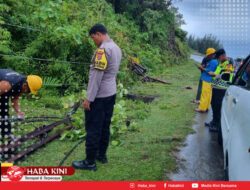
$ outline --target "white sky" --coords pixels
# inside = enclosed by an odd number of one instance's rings
[[[190,34],[197,36],[202,37],[206,34],[212,34],[216,36],[222,43],[228,55],[232,57],[243,56],[247,56],[250,52],[250,0],[182,0],[182,2],[175,2],[175,6],[179,7],[179,12],[182,13],[187,24],[181,27]]]

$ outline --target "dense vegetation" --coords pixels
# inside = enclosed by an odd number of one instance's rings
[[[62,180],[69,181],[164,181],[170,181],[168,173],[177,171],[178,163],[181,161],[175,157],[180,145],[183,145],[183,139],[192,131],[191,128],[195,114],[193,110],[195,106],[189,102],[196,94],[200,72],[192,66],[194,64],[189,61],[188,63],[175,66],[163,70],[163,74],[158,77],[173,83],[174,85],[166,85],[158,83],[146,83],[138,85],[134,93],[159,97],[159,100],[146,104],[140,101],[134,101],[123,99],[126,105],[121,107],[123,111],[117,106],[119,114],[115,114],[112,124],[113,132],[111,144],[108,150],[108,154],[109,164],[104,164],[97,162],[98,172],[90,172],[79,170],[72,176],[64,176]],[[65,139],[65,134],[67,139],[75,139],[79,133],[79,139],[82,135],[82,131],[78,129],[71,133],[64,133],[62,137],[62,141],[56,140],[48,144],[34,153],[28,156],[26,160],[17,163],[14,165],[23,166],[54,166],[58,165],[68,151],[75,146],[77,142]],[[72,162],[77,160],[81,160],[85,158],[84,147],[84,143],[76,148],[71,155],[65,162],[63,166],[71,166]],[[122,119],[126,115],[131,122],[130,126],[126,129],[126,125],[122,124],[117,132],[118,125],[120,125],[120,118],[117,123],[117,116]],[[45,114],[54,114],[59,111],[48,107]],[[185,90],[183,87],[187,85],[191,86],[194,90]],[[135,121],[140,131],[132,126]],[[37,113],[37,106],[33,111]],[[123,102],[117,101],[121,106]],[[120,115],[125,111],[125,115]]]
[[[128,65],[130,57],[137,57],[144,66],[148,67],[150,71],[160,70],[165,65],[179,64],[181,59],[187,59],[189,52],[185,43],[186,33],[179,28],[180,24],[183,22],[181,17],[176,8],[173,8],[171,0],[166,1],[162,0],[148,0],[142,1],[122,0],[118,1],[104,0],[57,0],[53,1],[49,0],[33,0],[29,1],[23,0],[0,0],[0,54],[17,55],[32,58],[40,58],[52,60],[50,61],[37,60],[13,57],[0,57],[0,67],[13,69],[25,74],[40,74],[45,80],[45,85],[58,83],[62,84],[83,84],[87,83],[88,77],[88,70],[91,57],[95,47],[88,35],[88,31],[93,24],[102,23],[108,28],[110,35],[121,48],[124,56],[123,63],[118,77],[121,82],[125,83],[129,83],[133,82],[133,78],[129,76]],[[66,92],[71,92],[66,85],[64,89]]]
[[[200,73],[188,65],[189,49],[186,43],[186,33],[180,29],[180,25],[184,22],[177,9],[173,7],[171,0],[106,0],[17,0],[0,0],[0,55],[14,55],[19,57],[0,56],[0,68],[10,68],[25,74],[37,74],[42,76],[46,87],[41,90],[37,96],[28,96],[20,100],[22,109],[26,113],[26,117],[39,115],[64,117],[74,103],[80,98],[84,98],[91,56],[96,48],[88,34],[90,27],[97,23],[102,23],[108,28],[110,35],[121,48],[124,56],[118,77],[118,94],[111,125],[111,147],[109,151],[111,165],[98,165],[101,173],[87,173],[79,171],[73,176],[63,180],[158,180],[165,179],[165,172],[173,171],[176,165],[172,153],[180,143],[181,139],[190,131],[189,127],[192,121],[193,113],[188,100],[194,96],[194,91],[185,91],[182,87],[188,84],[194,87]],[[84,129],[84,114],[82,109],[78,109],[72,119],[74,128],[61,134],[61,141],[54,141],[30,155],[27,159],[17,164],[22,166],[39,165],[57,165],[67,152],[75,145],[74,141],[85,137],[86,133]],[[129,71],[130,58],[138,58],[142,65],[147,67],[150,73],[176,84],[172,86],[154,83],[142,84],[136,80],[135,75]],[[132,85],[139,87],[135,92],[156,96],[161,99],[150,104],[146,104],[141,101],[131,101],[122,97]],[[35,123],[20,126],[14,131],[14,135],[22,135],[33,130],[41,123]],[[82,159],[84,156],[82,144],[71,156],[64,165],[71,165],[72,161]],[[59,88],[56,84],[70,84]],[[64,95],[63,97],[56,96],[62,91]],[[51,60],[31,59],[29,58],[39,58]],[[51,121],[46,121],[42,123],[47,125]],[[12,109],[11,114],[16,114]]]
[[[200,53],[205,54],[206,50],[211,47],[217,50],[223,47],[223,46],[219,40],[214,36],[211,34],[209,35],[205,35],[205,36],[201,38],[190,35],[188,38],[188,46],[197,51]]]

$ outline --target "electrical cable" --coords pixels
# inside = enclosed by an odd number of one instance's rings
[[[58,166],[59,166],[59,167],[63,165],[63,164],[72,153],[77,147],[85,141],[85,139],[82,139],[71,149],[70,150],[64,157],[60,162]]]
[[[35,58],[23,56],[12,55],[8,54],[0,54],[0,56],[5,57],[12,57],[20,59],[25,59],[38,61],[51,62],[65,63],[74,64],[86,64],[90,65],[90,63],[83,62],[79,62],[71,61],[73,62],[69,61],[57,60],[48,59],[40,58]]]

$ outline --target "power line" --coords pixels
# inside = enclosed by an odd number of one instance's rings
[[[33,58],[22,56],[11,55],[5,54],[0,54],[0,56],[5,57],[3,56],[8,57],[12,57],[22,59],[35,60],[37,61],[52,62],[66,63],[73,64],[84,64],[89,65],[90,63],[79,62],[71,61],[71,62],[69,61],[55,60],[40,58]],[[34,31],[41,32],[41,30],[31,27],[27,27],[15,24],[5,23],[0,23],[0,25],[4,25],[20,28],[29,30]],[[2,18],[2,20],[8,21],[7,20]]]
[[[44,84],[43,87],[65,87],[76,86],[74,87],[79,86],[79,87],[84,86],[85,88],[86,84],[84,83],[82,84]]]
[[[13,27],[25,29],[33,31],[38,31],[36,32],[40,31],[38,32],[42,31],[31,27],[30,27],[18,25],[9,23],[0,23],[1,25],[5,25]]]
[[[40,58],[33,58],[22,56],[11,55],[5,54],[0,54],[0,56],[5,57],[3,56],[8,57],[13,57],[21,59],[35,60],[37,61],[52,62],[67,63],[74,64],[84,64],[88,65],[91,63],[81,62],[69,61],[55,60]],[[5,25],[9,26],[16,27],[29,30],[33,31],[42,32],[41,30],[31,27],[26,27],[21,25],[6,23],[0,23],[0,25]],[[0,21],[1,19],[7,21],[8,21],[8,20],[1,18],[0,17]]]
[[[21,56],[6,54],[0,54],[0,56],[5,57],[12,57],[20,59],[25,59],[38,61],[51,62],[67,63],[72,64],[88,64],[88,65],[91,63],[83,62],[79,62],[71,61],[73,62],[68,61],[56,60],[49,59],[39,58],[33,58],[29,57]]]

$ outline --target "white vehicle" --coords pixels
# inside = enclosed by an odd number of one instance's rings
[[[221,124],[223,145],[224,159],[224,167],[227,180],[234,181],[250,181],[250,76],[250,54],[245,60],[243,64],[239,69],[234,78],[233,82],[227,90],[223,101],[221,113]]]

